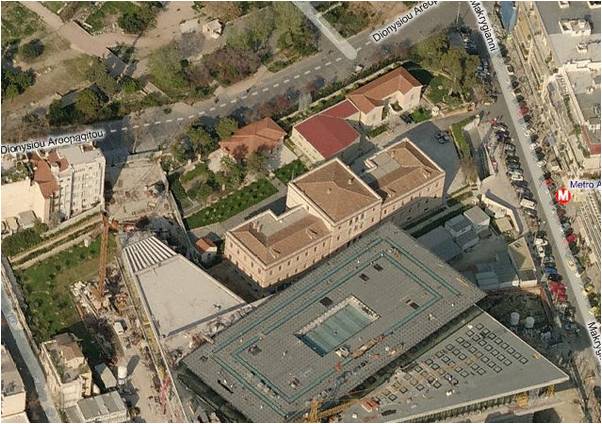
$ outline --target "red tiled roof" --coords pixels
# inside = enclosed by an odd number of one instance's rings
[[[53,194],[59,190],[58,182],[52,173],[50,166],[45,160],[35,161],[35,167],[33,179],[40,187],[40,189],[44,198],[50,198]]]
[[[206,252],[210,250],[211,249],[216,248],[216,246],[213,242],[213,241],[207,238],[203,237],[196,241],[196,247],[202,252]]]
[[[353,103],[348,100],[345,100],[321,112],[322,115],[326,115],[332,117],[338,118],[347,119],[354,114],[358,112],[358,110],[353,104]]]
[[[330,116],[323,114],[318,114],[295,126],[297,130],[325,159],[329,159],[346,148],[357,140],[359,136],[357,132],[348,122],[343,119]]]
[[[220,147],[227,152],[238,158],[245,157],[252,153],[262,150],[272,150],[282,142],[286,132],[281,128],[270,118],[266,118],[252,123],[236,131],[230,138],[219,143]]]
[[[392,71],[361,87],[349,94],[348,97],[358,109],[365,113],[369,112],[375,107],[380,105],[384,99],[390,96],[394,93],[398,91],[405,94],[414,87],[420,87],[421,83],[417,80],[403,67],[398,67]]]
[[[584,125],[582,125],[582,133],[584,136],[590,154],[593,155],[600,155],[601,153],[601,146],[600,142],[595,142],[599,140],[594,141],[591,136],[590,130]]]

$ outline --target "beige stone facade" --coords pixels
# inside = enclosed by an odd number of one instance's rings
[[[51,340],[43,343],[41,346],[40,359],[42,366],[47,377],[48,386],[57,406],[62,409],[75,405],[81,399],[91,395],[92,391],[92,375],[91,371],[75,337],[69,333],[64,333],[56,336]]]
[[[227,232],[224,254],[237,268],[257,282],[260,287],[266,288],[306,270],[325,257],[351,243],[364,232],[384,219],[392,219],[401,223],[407,223],[442,205],[445,173],[409,140],[405,139],[376,154],[367,161],[367,172],[358,176],[340,160],[336,158],[289,182],[286,203],[287,211],[278,217],[271,211],[262,213]]]
[[[43,196],[41,189],[38,183],[27,178],[26,179],[1,185],[1,197],[2,201],[1,216],[2,222],[9,218],[18,218],[20,214],[31,210],[41,222],[48,223],[50,212],[50,201]]]

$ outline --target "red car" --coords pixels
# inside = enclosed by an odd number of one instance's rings
[[[549,178],[545,180],[545,184],[549,187],[550,185],[554,184],[554,180],[551,178]]]
[[[524,106],[520,108],[520,114],[523,116],[527,115],[529,112],[529,108]]]
[[[577,239],[578,238],[574,235],[576,234],[571,234],[567,236],[566,239],[569,244],[576,243]]]

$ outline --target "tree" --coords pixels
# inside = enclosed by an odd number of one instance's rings
[[[90,64],[90,65],[86,72],[86,78],[91,82],[96,84],[107,96],[111,96],[117,91],[118,87],[117,81],[112,77],[108,71],[107,67],[104,62],[99,59],[94,59]]]
[[[34,39],[29,42],[22,45],[19,51],[20,55],[27,61],[33,60],[43,54],[44,50],[44,46],[42,42],[38,39]]]
[[[238,128],[237,122],[233,119],[228,117],[224,117],[219,120],[216,128],[216,132],[218,135],[220,140],[224,140],[230,137]]]
[[[246,163],[247,169],[254,173],[258,174],[262,174],[266,172],[267,168],[268,160],[269,158],[267,153],[262,151],[257,151],[259,152],[254,152],[249,155],[246,159]]]
[[[182,58],[174,42],[156,50],[152,53],[149,59],[149,72],[152,82],[156,85],[169,96],[176,97],[184,95],[190,87],[183,70],[182,62]]]
[[[88,88],[83,90],[77,95],[75,105],[77,111],[81,113],[85,121],[89,121],[93,120],[99,116],[103,108],[103,103],[98,94],[93,90]]]
[[[35,80],[35,76],[33,70],[22,71],[20,68],[15,68],[3,67],[2,72],[2,96],[3,100],[6,98],[12,98],[22,93],[30,86],[34,84]]]
[[[314,27],[307,21],[302,13],[290,2],[273,2],[273,6],[275,14],[275,24],[279,47],[284,49],[291,48],[301,55],[307,55],[317,51],[318,34]]]
[[[191,127],[186,133],[189,139],[191,147],[195,154],[199,154],[206,155],[212,151],[215,150],[216,144],[212,138],[203,128],[199,127]]]

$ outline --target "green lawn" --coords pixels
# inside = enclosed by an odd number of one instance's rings
[[[462,128],[474,119],[472,116],[462,121],[456,123],[451,126],[452,134],[458,148],[461,157],[470,157],[471,150],[468,141],[465,137],[464,132]]]
[[[425,121],[431,118],[431,111],[427,109],[421,107],[412,112],[411,115],[413,120],[417,123]]]
[[[42,3],[45,7],[51,11],[56,14],[58,14],[59,10],[64,6],[65,2],[61,1],[47,1]]]
[[[214,204],[201,210],[185,219],[188,228],[196,228],[223,221],[235,215],[256,204],[277,192],[277,189],[266,179],[261,179],[253,183],[240,189],[221,199]]]
[[[208,168],[206,164],[204,163],[199,163],[191,170],[181,175],[180,180],[183,184],[189,182],[202,175],[207,175],[208,173]]]
[[[307,169],[301,161],[298,159],[274,171],[277,178],[285,184],[287,184],[291,180],[305,173]]]
[[[462,102],[458,97],[449,95],[451,81],[447,78],[443,76],[437,75],[432,78],[428,84],[428,87],[426,91],[426,95],[434,104],[444,103],[451,107],[457,106]]]
[[[16,272],[16,276],[22,287],[27,307],[25,311],[32,333],[36,342],[40,343],[49,339],[55,335],[67,331],[78,331],[77,336],[83,339],[88,339],[87,343],[91,346],[93,342],[82,323],[69,289],[70,285],[76,281],[94,278],[97,275],[100,245],[99,237],[88,247],[81,245],[75,246],[24,270]],[[114,240],[111,238],[109,257],[113,256],[115,249]]]
[[[126,12],[135,12],[139,9],[133,2],[127,1],[108,1],[102,3],[94,12],[90,14],[86,21],[86,23],[92,27],[91,32],[97,32],[103,29],[106,17],[113,15],[120,15]]]
[[[180,174],[170,174],[168,178],[170,189],[176,200],[179,204],[180,208],[184,209],[192,206],[192,201],[190,200],[179,179]]]
[[[14,41],[17,41],[32,35],[38,31],[43,30],[45,26],[37,15],[16,1],[3,2],[1,10],[1,31],[2,45],[4,46]]]

